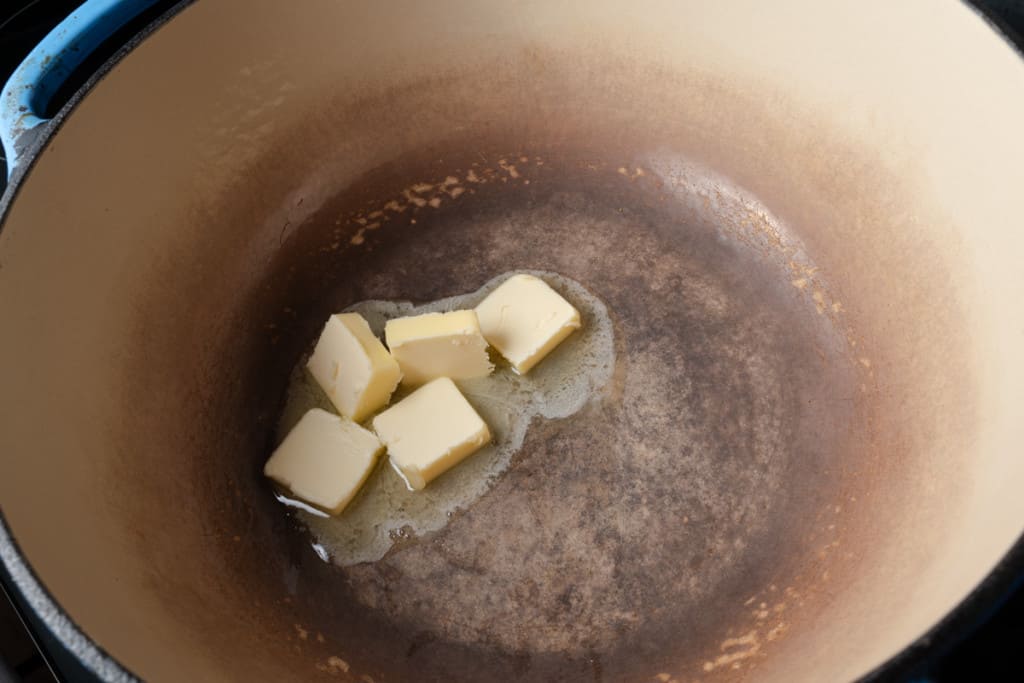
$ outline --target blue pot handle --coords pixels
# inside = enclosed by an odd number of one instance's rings
[[[108,37],[128,22],[156,3],[159,0],[86,0],[40,42],[21,63],[8,80],[0,94],[0,137],[6,156],[8,178],[24,160],[23,155],[33,139],[49,121],[42,114],[53,95],[64,81],[85,58]]]

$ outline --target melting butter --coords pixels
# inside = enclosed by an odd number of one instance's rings
[[[485,494],[510,464],[523,443],[531,421],[536,417],[550,420],[570,417],[598,395],[612,377],[615,360],[612,322],[604,304],[578,282],[553,273],[538,271],[515,271],[495,277],[475,292],[418,305],[407,302],[367,301],[351,305],[345,312],[360,312],[376,335],[382,336],[386,320],[406,316],[473,308],[514,273],[525,272],[543,279],[581,312],[582,325],[526,375],[517,375],[507,363],[496,357],[493,375],[458,381],[458,386],[489,427],[494,441],[430,483],[423,491],[409,491],[400,477],[385,464],[379,465],[358,495],[338,518],[315,515],[297,506],[295,513],[313,535],[313,545],[318,555],[342,566],[380,560],[396,542],[422,536],[442,529],[456,510],[464,509]],[[293,370],[278,430],[279,442],[310,408],[332,409],[330,402],[306,370],[306,358],[302,358]],[[400,388],[391,401],[396,403],[409,390]]]

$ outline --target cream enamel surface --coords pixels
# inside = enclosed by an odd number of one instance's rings
[[[308,363],[308,369],[341,414],[359,422],[387,404],[401,377],[399,366],[377,338],[373,334],[365,320],[356,313],[335,314],[328,320]]]
[[[373,419],[373,429],[386,446],[391,463],[411,489],[421,490],[432,480],[460,462],[491,440],[488,427],[450,379],[440,378],[425,385]]]
[[[286,488],[299,499],[335,514],[339,514],[358,492],[372,471],[383,446],[373,433],[346,419],[319,409],[313,409],[307,412],[272,455],[265,465],[264,474]]]
[[[505,357],[520,374],[525,374],[539,362],[580,325],[579,312],[540,278],[526,274],[518,274],[506,281],[477,306],[476,311],[484,337]]]
[[[494,370],[488,356],[487,343],[481,333],[476,313],[470,309],[440,313],[431,313],[389,320],[385,327],[385,337],[387,345],[402,371],[402,382],[414,387],[442,376],[457,380],[486,376]]]

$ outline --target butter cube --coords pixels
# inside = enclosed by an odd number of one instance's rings
[[[509,278],[483,300],[475,309],[484,338],[509,361],[517,373],[525,374],[576,329],[581,326],[579,312],[540,278],[526,274],[518,274]]]
[[[333,514],[339,514],[352,499],[366,481],[383,449],[383,445],[374,434],[351,421],[315,407],[304,415],[265,464],[264,474],[302,500]]]
[[[449,378],[439,378],[423,386],[373,419],[372,424],[374,430],[387,447],[391,465],[404,480],[410,490],[418,490],[490,441],[491,436],[487,426]]]
[[[390,320],[385,324],[385,339],[393,357],[397,360],[403,375],[402,382],[409,385],[419,385],[441,376],[457,380],[486,376],[494,370],[487,353],[487,343],[481,333],[476,313],[472,310],[460,310],[443,313],[431,313]]]
[[[372,332],[366,320],[357,313],[333,314],[328,320],[307,365],[312,375],[341,414],[358,423],[387,404],[402,376],[398,364]]]

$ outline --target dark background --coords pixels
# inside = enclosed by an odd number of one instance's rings
[[[976,630],[946,652],[935,654],[911,680],[936,682],[1024,680],[1024,589],[1018,589],[979,624]],[[33,640],[32,630],[22,623],[17,612],[6,598],[0,597],[0,683],[51,683],[55,680],[54,667],[57,677],[66,680],[82,680],[83,673],[56,650],[53,642],[45,643],[45,633],[36,632],[41,648]],[[60,21],[80,4],[82,0],[0,0],[0,83],[4,82],[28,52]],[[155,7],[117,33],[77,70],[49,105],[47,115],[57,111],[67,100],[108,57],[133,34],[175,4],[176,0],[157,2]],[[1024,49],[1024,0],[973,0],[1008,36]],[[0,160],[0,187],[4,185],[5,169]],[[1024,136],[1024,121],[1020,132]]]

